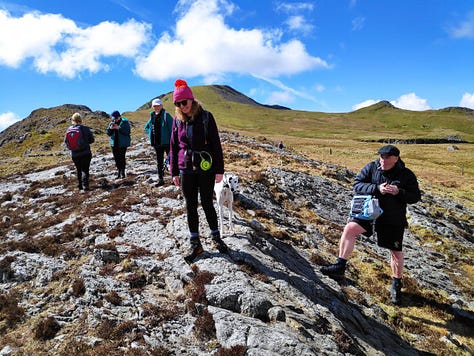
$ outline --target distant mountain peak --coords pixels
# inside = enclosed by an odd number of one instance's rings
[[[222,99],[246,105],[264,107],[279,110],[291,110],[291,108],[280,105],[274,105],[262,104],[240,92],[228,85],[212,84],[214,85],[206,85],[201,87],[209,88],[218,94]],[[136,110],[143,110],[151,108],[151,100],[148,101]],[[153,97],[153,98],[157,97],[163,100],[168,96],[172,97],[173,92],[168,92],[168,93]]]
[[[384,100],[382,100],[373,105],[369,106],[369,108],[371,108],[375,110],[386,109],[386,108],[393,109],[399,109],[393,105],[388,101]]]
[[[220,96],[227,100],[249,105],[256,106],[261,106],[274,109],[283,110],[291,110],[291,108],[279,105],[270,105],[258,103],[258,102],[242,93],[227,85],[211,85],[210,87],[216,91],[217,91]]]
[[[438,110],[443,112],[458,113],[473,113],[474,111],[473,109],[465,107],[459,107],[455,106],[457,107],[448,107]]]

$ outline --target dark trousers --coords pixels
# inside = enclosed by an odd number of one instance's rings
[[[125,154],[126,156],[127,147],[117,147],[113,146],[112,149],[113,155],[115,162],[118,171],[124,171],[125,169],[126,163]]]
[[[165,152],[167,157],[170,151],[170,145],[160,145],[154,147],[156,152],[157,160],[157,164],[158,174],[160,179],[163,179],[164,171],[164,156]]]
[[[200,195],[201,203],[210,229],[215,232],[218,228],[217,214],[213,204],[213,195],[215,179],[215,174],[209,173],[198,173],[196,174],[180,174],[181,186],[186,203],[188,227],[191,234],[198,234],[199,232],[198,202],[198,194]]]
[[[77,174],[78,185],[81,190],[84,187],[88,188],[89,186],[89,177],[90,163],[92,158],[92,154],[90,152],[89,154],[76,157],[72,157],[72,159],[75,165],[77,173]]]

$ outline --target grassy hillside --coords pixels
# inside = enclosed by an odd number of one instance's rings
[[[368,161],[377,158],[375,153],[382,144],[376,141],[387,139],[399,139],[403,140],[419,138],[443,139],[449,136],[470,142],[455,144],[459,149],[454,151],[447,149],[454,144],[397,144],[401,151],[402,158],[421,180],[423,189],[453,196],[474,207],[474,111],[456,108],[418,112],[398,109],[384,102],[349,113],[327,113],[272,109],[256,103],[252,100],[223,86],[193,86],[194,96],[216,117],[220,130],[231,130],[276,143],[282,139],[287,148],[315,159],[343,166],[357,172]],[[74,108],[68,106],[34,111],[27,120],[31,124],[19,123],[18,130],[21,134],[30,133],[22,142],[15,140],[0,147],[3,161],[0,165],[0,174],[4,175],[32,170],[39,166],[50,165],[69,159],[68,152],[62,144],[64,132],[69,123],[67,119],[74,113]],[[108,138],[104,132],[109,119],[101,111],[84,116],[84,122],[96,131],[96,141],[93,150],[108,149]],[[149,117],[151,96],[140,109],[123,113],[132,123],[132,135],[135,140],[144,138],[143,126]],[[165,109],[174,114],[171,92],[162,97]]]
[[[206,109],[212,111],[221,129],[232,130],[255,137],[261,137],[276,142],[282,140],[288,148],[315,159],[347,167],[357,172],[367,162],[377,158],[375,152],[383,144],[375,141],[389,138],[402,140],[420,138],[443,139],[449,136],[459,138],[470,143],[454,144],[459,150],[452,151],[447,149],[453,144],[397,144],[401,151],[401,157],[422,181],[424,189],[434,190],[438,193],[446,193],[462,200],[470,206],[474,206],[474,111],[459,109],[432,110],[419,112],[398,109],[381,103],[349,113],[328,113],[270,109],[263,106],[247,105],[224,99],[219,91],[211,86],[193,87],[193,93]],[[144,123],[148,117],[148,109],[125,113],[134,121]],[[169,93],[162,98],[166,110],[174,114],[171,94]]]

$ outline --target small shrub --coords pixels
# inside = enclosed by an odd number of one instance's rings
[[[115,244],[111,243],[102,243],[104,244],[99,244],[94,247],[97,249],[99,249],[113,251],[117,251]]]
[[[115,321],[108,319],[104,319],[99,325],[96,329],[97,335],[98,337],[103,339],[110,340],[112,339],[113,332],[115,328],[117,323]]]
[[[142,306],[143,310],[143,317],[146,318],[150,326],[155,327],[160,325],[164,322],[172,320],[182,313],[182,310],[176,305],[163,305],[163,306],[146,303]]]
[[[102,276],[110,276],[114,274],[115,272],[115,265],[111,263],[108,263],[101,267],[98,273]]]
[[[324,258],[318,254],[314,252],[312,252],[310,256],[310,261],[315,264],[321,266],[327,265],[328,264]]]
[[[106,319],[101,322],[97,328],[97,336],[104,339],[109,340],[121,340],[126,334],[130,333],[133,329],[137,327],[136,321],[128,320],[120,324],[113,320]]]
[[[104,299],[108,301],[110,303],[117,306],[121,304],[122,300],[122,299],[118,294],[117,292],[113,291],[111,291],[111,292],[104,296]]]
[[[198,316],[194,324],[195,328],[195,332],[197,337],[202,340],[209,340],[215,338],[216,334],[215,323],[211,313],[206,309],[203,310],[202,314]]]
[[[18,296],[13,292],[8,293],[0,293],[0,321],[5,320],[6,324],[6,327],[14,327],[16,323],[22,320],[24,315],[24,309],[18,306]],[[2,331],[3,327],[0,327],[0,331]]]
[[[12,201],[13,197],[13,194],[10,192],[5,193],[1,198],[0,201],[3,202],[8,201]]]
[[[146,286],[147,282],[147,278],[144,274],[140,274],[134,273],[127,276],[126,280],[129,284],[130,288],[135,289],[140,289]]]
[[[163,346],[157,346],[150,350],[150,354],[154,356],[169,356],[174,355],[174,353]]]
[[[334,337],[337,345],[338,345],[340,351],[344,354],[360,354],[360,351],[354,342],[344,331],[340,330],[336,330],[334,333]]]
[[[110,239],[114,239],[119,236],[124,232],[124,228],[120,226],[118,227],[113,228],[108,232],[108,236]]]
[[[73,296],[78,297],[85,294],[86,290],[84,282],[82,279],[76,279],[73,281],[72,288],[72,292]]]
[[[248,347],[243,345],[235,345],[229,348],[222,348],[222,347],[218,349],[215,355],[218,356],[245,356],[248,349]]]
[[[76,222],[72,223],[74,224],[70,224],[64,225],[62,230],[64,234],[63,238],[61,238],[65,241],[71,241],[75,239],[76,238],[82,238],[84,234],[83,233],[83,227],[80,223]]]
[[[13,278],[14,274],[11,268],[11,263],[15,261],[17,257],[13,256],[6,256],[6,257],[0,260],[0,270],[8,280],[12,278]],[[0,281],[1,282],[2,282],[1,278]]]
[[[266,274],[261,273],[252,265],[244,262],[240,265],[240,269],[244,272],[262,282],[267,283],[271,280],[269,278]]]
[[[127,257],[132,258],[136,258],[144,256],[148,256],[152,254],[148,249],[138,246],[132,246],[131,250],[128,252]]]
[[[60,329],[60,326],[54,317],[51,316],[39,321],[34,330],[35,338],[41,340],[48,340],[53,338]]]
[[[193,265],[192,267],[194,274],[193,283],[187,287],[187,294],[190,299],[195,303],[200,303],[207,304],[207,301],[205,289],[205,285],[211,282],[215,275],[207,271],[200,271],[196,265]]]
[[[130,333],[137,327],[137,323],[131,320],[127,320],[117,325],[113,333],[113,336],[114,340],[121,340],[125,335]]]

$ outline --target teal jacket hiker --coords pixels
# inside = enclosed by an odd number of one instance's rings
[[[150,118],[145,125],[144,129],[147,133],[149,138],[150,144],[155,147],[162,145],[170,145],[170,138],[172,130],[173,118],[169,113],[162,109],[158,115],[154,111],[150,112]],[[157,133],[161,134],[160,135],[160,141],[156,140]]]
[[[130,124],[127,118],[121,116],[121,120],[117,123],[113,121],[109,124],[107,130],[107,135],[111,137],[109,141],[111,147],[129,147],[131,144],[131,136],[130,138],[131,129]],[[118,134],[115,134],[116,130],[112,130],[110,127],[115,123],[119,125]]]

